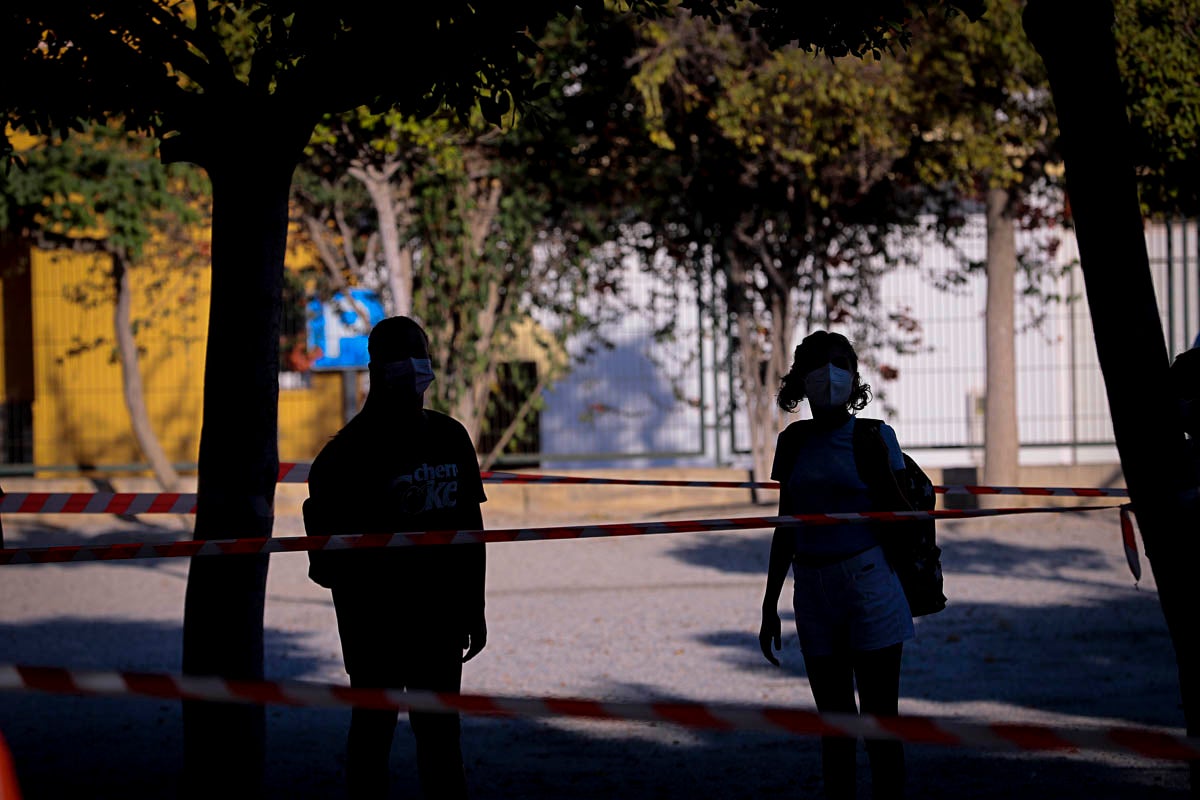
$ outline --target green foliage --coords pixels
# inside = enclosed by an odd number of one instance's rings
[[[194,228],[203,222],[207,200],[207,184],[195,170],[180,165],[165,167],[158,158],[154,141],[129,132],[117,124],[93,126],[62,141],[41,141],[21,155],[26,166],[0,174],[0,231],[31,240],[42,247],[92,251],[111,256],[96,264],[81,283],[66,288],[64,299],[85,309],[111,304],[116,300],[111,258],[136,269],[150,269],[144,258],[154,238],[156,255],[169,257],[173,270],[159,270],[141,283],[143,296],[140,315],[130,321],[135,336],[171,317],[194,314],[194,290],[167,298],[165,293],[172,288],[172,273],[196,268]],[[88,342],[75,342],[68,356],[112,344],[104,337]]]
[[[1148,213],[1194,215],[1200,213],[1200,103],[1200,4],[1197,0],[1115,0],[1114,4],[1118,60],[1126,92],[1134,139],[1134,157],[1139,170],[1142,203]]]
[[[911,48],[902,57],[911,86],[915,128],[921,135],[915,146],[915,175],[926,187],[950,190],[960,197],[977,198],[989,187],[1003,188],[1023,197],[1044,183],[1058,180],[1057,123],[1042,61],[1025,37],[1021,23],[1021,3],[1016,0],[987,0],[986,13],[977,21],[931,17],[916,28]]]
[[[987,264],[968,255],[960,246],[970,212],[981,213],[988,189],[1003,189],[1009,200],[1003,212],[1019,228],[1038,233],[1017,251],[1020,292],[1035,326],[1045,317],[1047,305],[1060,298],[1047,288],[1066,267],[1056,266],[1054,256],[1060,241],[1046,229],[1068,223],[1063,191],[1057,120],[1043,63],[1024,34],[1019,0],[986,0],[986,13],[978,20],[930,18],[915,28],[911,48],[900,57],[912,91],[913,131],[910,177],[926,195],[937,233],[957,257],[957,264],[944,274],[934,274],[935,284],[948,289],[964,281],[967,273],[986,270]]]
[[[795,48],[772,49],[753,26],[753,16],[735,16],[719,28],[686,16],[657,23],[650,29],[638,57],[641,68],[638,80],[653,139],[671,144],[660,155],[663,182],[653,188],[677,198],[659,208],[662,216],[650,220],[661,236],[653,246],[665,245],[682,265],[711,257],[729,271],[726,302],[733,313],[755,319],[748,330],[761,332],[763,353],[782,358],[802,308],[810,323],[839,323],[857,332],[865,350],[893,336],[882,322],[873,288],[881,269],[901,257],[888,234],[915,223],[917,207],[895,179],[895,170],[907,151],[909,107],[902,72],[894,60],[832,60]]]
[[[394,107],[419,117],[447,107],[466,119],[475,111],[494,124],[536,94],[528,63],[538,52],[536,41],[551,20],[574,13],[575,3],[564,0],[481,4],[458,0],[419,4],[368,2],[309,3],[296,0],[168,0],[115,4],[98,0],[10,0],[0,11],[0,74],[5,74],[5,91],[0,100],[0,130],[6,122],[40,134],[62,134],[86,121],[120,115],[131,129],[148,131],[173,144],[170,156],[204,164],[229,153],[199,134],[236,138],[238,124],[246,121],[302,129],[299,142],[281,141],[280,146],[300,146],[320,117],[366,106],[381,114]],[[664,0],[643,0],[634,6],[653,11]],[[397,46],[397,35],[420,46]],[[592,14],[600,4],[588,3]]]
[[[428,399],[435,408],[484,415],[485,405],[477,396],[482,385],[500,386],[500,362],[515,357],[511,349],[516,338],[539,353],[519,355],[540,365],[533,385],[517,387],[534,393],[567,368],[566,343],[594,334],[614,293],[619,252],[601,246],[629,211],[613,201],[641,167],[629,153],[628,137],[609,135],[615,96],[628,87],[629,71],[601,44],[608,35],[632,41],[628,29],[614,24],[614,17],[574,18],[549,25],[538,57],[530,67],[543,92],[498,130],[478,113],[464,118],[447,110],[422,119],[396,112],[379,115],[362,108],[327,120],[319,126],[296,184],[299,207],[326,241],[325,253],[339,264],[345,281],[387,290],[379,265],[381,223],[376,200],[367,196],[363,176],[385,177],[401,241],[416,266],[413,310],[430,332],[440,373]],[[509,369],[504,384],[531,380],[528,373]]]
[[[743,16],[772,47],[794,46],[809,52],[821,52],[831,58],[847,56],[880,58],[884,52],[891,53],[910,42],[913,21],[929,16],[953,17],[963,13],[974,20],[982,13],[984,0],[852,0],[848,2],[798,2],[794,0],[759,0],[749,3],[739,0],[693,0],[682,4],[698,16],[712,20]]]
[[[87,240],[106,252],[119,252],[136,261],[155,230],[167,227],[181,228],[200,222],[200,214],[180,188],[196,178],[193,172],[182,167],[166,168],[158,159],[154,141],[128,132],[117,125],[94,125],[81,134],[60,141],[44,142],[23,154],[26,166],[0,175],[0,227],[47,242],[69,245]]]

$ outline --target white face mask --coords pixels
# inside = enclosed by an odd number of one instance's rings
[[[421,359],[411,358],[384,364],[381,371],[382,383],[389,389],[398,393],[406,393],[423,394],[434,379],[434,375],[430,359]]]
[[[848,403],[853,383],[853,377],[850,372],[830,364],[826,364],[804,376],[805,393],[812,407],[823,409],[843,407]]]

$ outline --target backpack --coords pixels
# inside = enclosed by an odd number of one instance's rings
[[[945,609],[947,600],[943,592],[943,578],[940,558],[941,550],[936,543],[934,519],[882,523],[879,537],[887,559],[899,578],[914,618],[934,613]],[[890,468],[887,447],[880,433],[881,420],[856,417],[853,435],[854,458],[860,478],[867,485],[875,510],[934,510],[935,498],[932,482],[909,454],[904,454],[905,467],[903,478],[898,482],[896,473]]]

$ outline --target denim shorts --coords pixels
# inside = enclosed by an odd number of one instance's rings
[[[898,578],[887,561],[881,547],[877,546],[837,563],[819,567],[806,567],[794,563],[794,610],[801,649],[805,655],[821,656],[839,653],[881,649],[913,638],[915,634],[911,613]]]

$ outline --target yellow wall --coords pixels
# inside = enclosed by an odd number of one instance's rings
[[[105,289],[106,256],[35,249],[31,257],[34,383],[34,459],[40,465],[109,465],[145,462],[135,442],[122,396],[120,365],[114,359],[112,294]],[[164,264],[131,269],[134,321],[168,307],[171,313],[155,316],[153,325],[137,334],[146,401],[154,429],[172,462],[194,463],[198,455],[202,408],[202,388],[209,295],[208,269],[168,269]],[[343,422],[340,375],[314,374],[309,388],[280,391],[280,458],[285,461],[310,460]],[[148,294],[151,281],[163,283]],[[92,287],[80,297],[79,287]]]
[[[295,390],[281,388],[279,406],[279,458],[284,462],[311,461],[328,440],[340,429],[343,423],[343,398],[342,379],[340,373],[311,373],[311,388]]]
[[[132,433],[122,395],[120,365],[115,359],[113,331],[114,297],[103,281],[109,269],[105,255],[35,250],[31,256],[35,393],[33,409],[35,462],[45,465],[99,465],[144,462]],[[208,310],[208,273],[202,270],[164,271],[140,267],[130,270],[134,320],[145,316],[151,303],[174,310],[136,338],[143,352],[140,363],[150,421],[170,459],[177,462],[194,462],[198,453],[203,377],[204,333]],[[166,283],[153,300],[146,295],[147,281],[165,277]],[[71,299],[84,286],[87,294]]]

